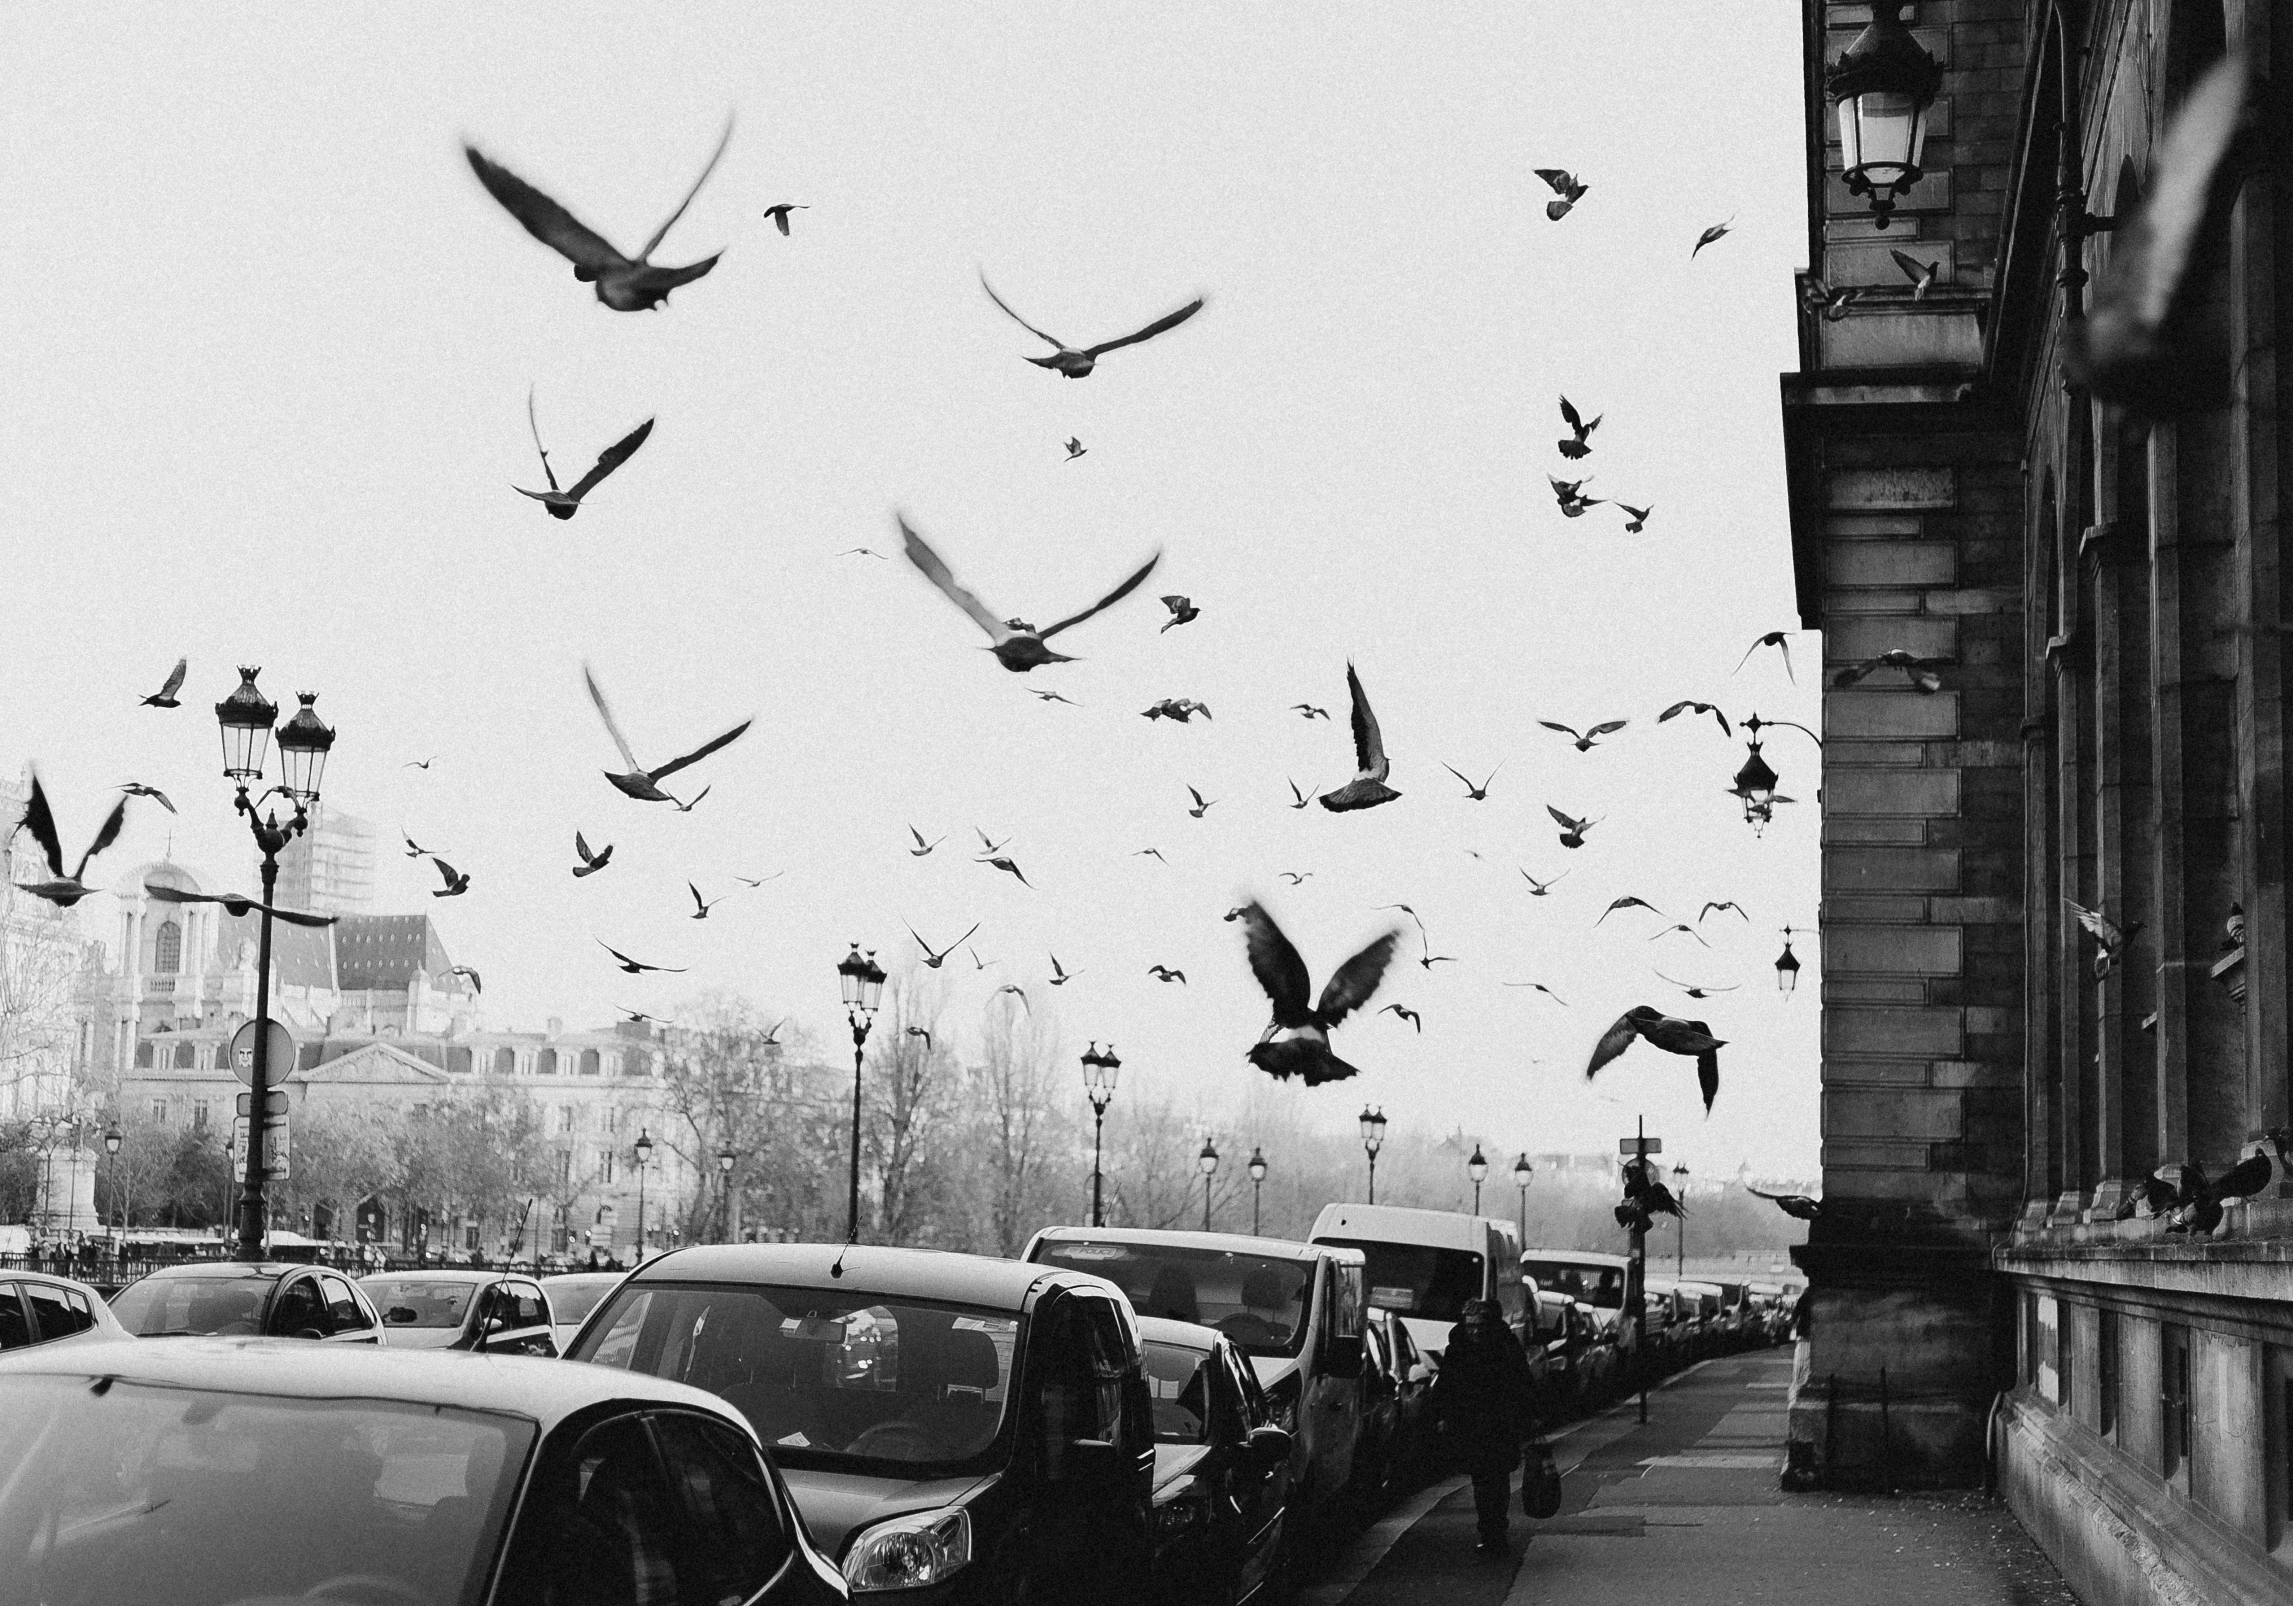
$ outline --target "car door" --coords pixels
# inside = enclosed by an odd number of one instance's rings
[[[29,1311],[22,1301],[15,1282],[0,1280],[0,1353],[30,1347],[35,1341]]]
[[[1016,1551],[987,1559],[1000,1572],[998,1587],[1017,1587],[1024,1579],[1036,1598],[1131,1600],[1146,1576],[1152,1490],[1152,1417],[1139,1361],[1114,1306],[1108,1300],[1065,1292],[1045,1302],[1030,1334],[1032,1414],[1037,1425],[1038,1498],[1029,1531]]]
[[[346,1279],[329,1273],[318,1275],[319,1292],[327,1313],[327,1341],[374,1346],[381,1343],[381,1328],[370,1307]]]
[[[1288,1457],[1267,1464],[1240,1449],[1255,1428],[1272,1425],[1272,1410],[1248,1363],[1231,1344],[1222,1343],[1215,1352],[1216,1377],[1213,1383],[1213,1420],[1218,1440],[1230,1447],[1229,1491],[1238,1519],[1237,1595],[1245,1596],[1271,1579],[1278,1562],[1288,1503]]]
[[[316,1275],[312,1273],[299,1273],[288,1276],[274,1291],[263,1330],[268,1336],[313,1339],[324,1339],[329,1327],[329,1320]]]

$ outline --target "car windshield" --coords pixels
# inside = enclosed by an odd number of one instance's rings
[[[1484,1295],[1483,1256],[1471,1251],[1363,1240],[1318,1239],[1364,1252],[1369,1305],[1414,1318],[1453,1322],[1462,1319],[1464,1302]]]
[[[375,1400],[300,1400],[119,1382],[91,1387],[86,1377],[0,1376],[0,1555],[9,1556],[10,1600],[208,1605],[313,1597],[357,1579],[368,1596],[407,1606],[457,1606],[482,1580],[534,1428],[521,1418]]]
[[[475,1284],[372,1277],[360,1280],[360,1285],[378,1310],[385,1325],[438,1329],[460,1328],[475,1288]]]
[[[1522,1273],[1535,1279],[1541,1290],[1564,1294],[1582,1303],[1600,1309],[1621,1310],[1623,1301],[1623,1272],[1621,1268],[1601,1264],[1523,1257]]]
[[[1209,1370],[1212,1360],[1209,1352],[1149,1339],[1143,1343],[1144,1371],[1151,1397],[1154,1434],[1157,1443],[1196,1445],[1209,1443]]]
[[[127,1287],[112,1303],[113,1313],[130,1332],[142,1336],[209,1335],[248,1335],[258,1333],[264,1302],[273,1284],[269,1277],[232,1276],[149,1276]]]
[[[1115,1243],[1061,1238],[1043,1242],[1035,1253],[1039,1261],[1087,1272],[1121,1285],[1137,1314],[1197,1323],[1218,1329],[1249,1355],[1286,1356],[1298,1354],[1305,1338],[1315,1261],[1233,1251],[1152,1243]]]
[[[577,1324],[590,1313],[615,1286],[617,1279],[609,1279],[590,1284],[564,1284],[550,1282],[543,1285],[548,1298],[555,1325],[568,1326]]]
[[[834,1470],[950,1470],[979,1456],[995,1442],[1003,1423],[1020,1327],[1018,1316],[851,1290],[826,1291],[759,1286],[623,1285],[570,1352],[571,1357],[707,1388],[744,1413],[765,1444],[786,1465]]]

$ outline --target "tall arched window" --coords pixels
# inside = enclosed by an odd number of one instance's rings
[[[472,1051],[465,1047],[452,1047],[447,1052],[447,1071],[456,1074],[468,1074],[472,1069]]]
[[[493,1057],[493,1073],[498,1076],[507,1077],[515,1074],[515,1054],[513,1049],[505,1046],[497,1049]]]
[[[195,1044],[187,1040],[178,1042],[174,1045],[173,1056],[173,1064],[176,1069],[195,1069],[197,1064],[197,1048]]]
[[[585,1076],[597,1076],[600,1072],[600,1057],[597,1049],[592,1048],[581,1051],[578,1061],[578,1074]]]
[[[182,930],[179,922],[170,918],[160,925],[155,938],[153,968],[154,974],[177,975],[182,969]]]
[[[558,1055],[554,1048],[544,1047],[535,1055],[535,1075],[555,1075],[558,1069]]]

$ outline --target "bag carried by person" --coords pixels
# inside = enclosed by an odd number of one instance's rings
[[[1525,1446],[1521,1486],[1522,1505],[1526,1516],[1540,1520],[1550,1519],[1559,1513],[1563,1497],[1561,1476],[1549,1444],[1537,1440]]]

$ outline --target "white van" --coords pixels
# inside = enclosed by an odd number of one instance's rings
[[[1398,1313],[1419,1349],[1437,1361],[1467,1299],[1495,1299],[1517,1333],[1529,1322],[1529,1295],[1523,1286],[1517,1234],[1512,1222],[1460,1213],[1402,1207],[1333,1202],[1319,1213],[1310,1236],[1312,1243],[1356,1249],[1364,1254],[1369,1306]]]
[[[1564,1293],[1590,1309],[1601,1328],[1615,1338],[1621,1356],[1629,1365],[1637,1356],[1639,1335],[1623,1324],[1627,1280],[1632,1266],[1628,1256],[1595,1251],[1528,1248],[1519,1255],[1522,1274],[1544,1291]]]

